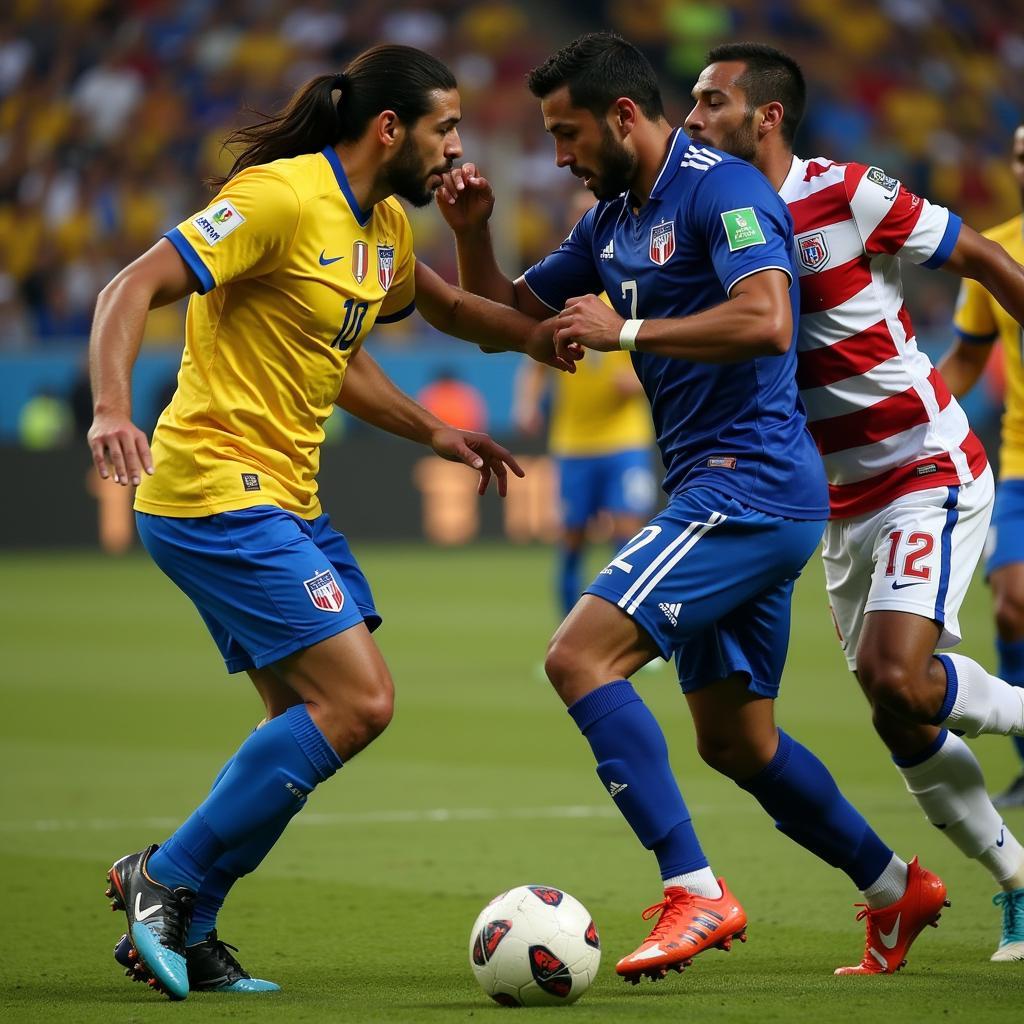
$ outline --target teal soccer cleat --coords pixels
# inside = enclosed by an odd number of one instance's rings
[[[236,947],[222,941],[213,929],[202,942],[187,946],[185,950],[190,990],[194,992],[238,993],[261,993],[279,991],[280,986],[273,982],[252,978],[238,962],[229,950],[238,951]],[[125,968],[125,974],[136,981],[149,982],[150,974],[140,960],[138,954],[127,935],[123,935],[114,950],[114,959]]]
[[[1002,937],[999,946],[990,959],[997,962],[1024,961],[1024,887],[1010,891],[997,893],[993,898],[993,904],[1003,907]]]
[[[190,922],[195,895],[191,890],[181,887],[172,890],[151,878],[146,869],[150,855],[156,848],[155,844],[140,852],[121,858],[108,871],[109,886],[105,893],[111,900],[111,909],[125,911],[131,945],[146,974],[145,981],[175,1001],[186,998],[190,989],[185,957],[184,942]]]

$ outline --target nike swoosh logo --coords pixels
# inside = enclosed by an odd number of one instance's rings
[[[1004,844],[1005,840],[1005,826],[1001,830],[999,839],[996,842],[996,846],[1001,848]]]
[[[890,950],[894,949],[897,943],[900,923],[901,919],[901,912],[897,917],[892,928],[888,933],[884,932],[879,929],[879,936],[884,946]]]
[[[162,904],[156,904],[143,910],[141,906],[141,893],[137,893],[135,903],[135,917],[137,921],[143,921],[147,919],[162,908]]]
[[[892,590],[900,590],[909,587],[921,585],[927,581],[917,581],[905,583],[898,583],[894,581],[892,584]]]
[[[325,250],[322,251],[319,257],[319,262],[321,266],[327,266],[343,259],[344,256],[325,258]]]

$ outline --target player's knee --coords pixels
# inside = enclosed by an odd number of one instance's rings
[[[995,598],[995,621],[998,634],[1002,640],[1012,642],[1024,639],[1024,593],[1006,590],[997,592]]]
[[[394,688],[390,676],[384,675],[359,688],[356,692],[348,690],[324,701],[319,705],[317,717],[319,727],[341,758],[351,757],[381,735],[391,722],[394,711]]]
[[[733,780],[742,780],[754,776],[770,759],[770,754],[765,758],[756,745],[750,742],[746,737],[723,733],[699,736],[697,742],[698,753],[706,764],[719,773]]]
[[[915,670],[906,665],[893,660],[871,657],[858,654],[857,673],[865,693],[873,706],[882,709],[900,719],[913,722],[929,721],[935,712],[934,696],[926,685],[927,675],[924,670]]]
[[[553,687],[567,705],[573,703],[585,690],[581,682],[581,670],[584,664],[583,652],[568,637],[556,635],[549,643],[544,664],[545,672]]]

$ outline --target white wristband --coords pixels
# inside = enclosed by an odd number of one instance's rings
[[[624,322],[619,335],[619,348],[622,350],[635,351],[636,347],[636,341],[639,330],[644,321],[643,319],[627,319]]]

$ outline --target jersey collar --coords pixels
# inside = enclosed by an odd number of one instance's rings
[[[334,147],[328,146],[323,149],[322,153],[329,163],[334,173],[340,189],[349,205],[354,216],[361,227],[366,227],[372,215],[373,209],[365,213],[360,207],[352,192],[343,166]]]
[[[659,197],[672,181],[681,164],[683,155],[690,139],[682,129],[676,128],[672,136],[667,154],[650,193],[649,199],[653,200]]]

